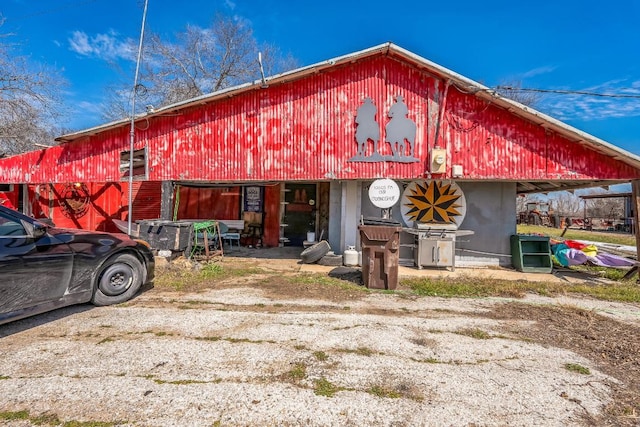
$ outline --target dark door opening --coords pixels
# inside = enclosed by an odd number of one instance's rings
[[[307,239],[307,233],[316,231],[315,223],[317,204],[315,184],[291,184],[287,183],[285,186],[285,216],[282,221],[287,225],[284,231],[284,236],[289,240],[289,244],[293,246],[303,246],[303,242]]]

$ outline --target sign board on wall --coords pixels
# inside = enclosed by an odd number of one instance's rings
[[[244,212],[263,212],[264,187],[260,186],[245,186],[244,189]]]
[[[388,179],[378,179],[371,184],[369,188],[369,198],[373,205],[382,209],[387,209],[395,205],[400,200],[400,193],[399,188],[395,181]]]

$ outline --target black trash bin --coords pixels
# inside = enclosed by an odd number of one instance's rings
[[[362,273],[364,285],[368,288],[379,289],[387,289],[391,290],[396,289],[398,282],[399,249],[400,233],[403,227],[391,225],[369,225],[365,224],[359,226],[362,252]]]

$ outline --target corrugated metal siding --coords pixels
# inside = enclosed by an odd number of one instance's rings
[[[240,219],[240,214],[239,210],[242,188],[236,186],[228,187],[204,188],[180,186],[178,190],[177,200],[179,201],[178,206],[178,219]]]
[[[265,89],[254,89],[226,99],[181,110],[137,123],[136,148],[148,147],[149,180],[192,180],[218,182],[370,179],[384,177],[404,180],[428,176],[429,154],[437,134],[439,144],[448,149],[447,172],[440,178],[449,178],[451,164],[463,165],[464,179],[490,180],[501,179],[639,179],[640,171],[547,131],[542,126],[529,122],[453,86],[447,92],[445,112],[439,122],[439,111],[443,102],[444,82],[406,62],[380,55],[344,65],[290,82],[277,84]],[[0,175],[3,182],[100,182],[119,181],[120,152],[129,149],[129,128],[124,126],[58,147],[0,160]],[[402,95],[409,110],[408,117],[417,124],[415,155],[420,161],[413,163],[381,162],[367,163],[347,161],[357,152],[355,114],[365,97],[372,98],[377,108],[377,120],[382,137],[388,119],[387,114],[397,95]],[[390,147],[381,140],[379,145],[388,155]]]
[[[441,131],[450,156],[449,165],[457,164],[462,165],[465,179],[524,180],[572,180],[595,179],[630,179],[639,177],[639,171],[626,164],[606,157],[578,143],[569,141],[547,130],[542,126],[525,121],[480,99],[471,97],[454,89],[449,91],[446,112]]]
[[[69,203],[65,204],[65,200],[69,194],[69,184],[41,184],[28,186],[30,207],[34,217],[39,218],[49,218],[59,227],[119,232],[112,219],[127,220],[128,208],[128,183],[88,183],[86,187],[89,197],[87,209],[80,214],[70,214]],[[133,186],[133,220],[144,219],[154,219],[160,217],[160,206],[161,182],[135,182]]]
[[[142,182],[133,182],[132,189],[132,216],[134,220],[145,219],[156,219],[160,217],[161,201],[161,187],[162,183],[157,181],[146,181]],[[123,183],[122,201],[121,202],[123,219],[128,219],[127,215],[128,197],[128,183]]]

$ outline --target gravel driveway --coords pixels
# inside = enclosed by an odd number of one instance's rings
[[[612,387],[620,386],[620,381],[597,370],[594,362],[565,349],[535,343],[504,331],[529,329],[533,320],[500,319],[484,315],[505,301],[498,299],[468,299],[410,298],[396,294],[374,293],[349,300],[275,298],[258,286],[236,287],[193,293],[175,293],[150,289],[127,304],[111,307],[78,306],[0,326],[0,423],[11,426],[48,425],[76,420],[77,425],[193,426],[449,426],[474,425],[546,426],[595,425],[612,398]],[[637,327],[640,312],[637,306],[587,301],[587,307]],[[573,300],[527,299],[530,304],[576,304]]]

